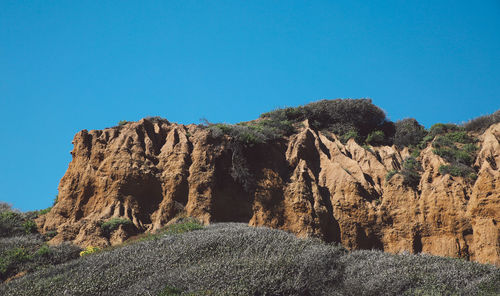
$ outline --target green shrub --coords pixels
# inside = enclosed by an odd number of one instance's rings
[[[419,144],[423,140],[427,133],[424,126],[420,125],[416,119],[412,118],[406,118],[395,123],[395,127],[394,144],[399,147],[405,147]]]
[[[124,218],[120,218],[114,217],[107,221],[102,223],[100,226],[103,231],[106,235],[109,235],[119,228],[121,224],[122,225],[126,226],[129,225],[133,225],[132,221],[128,219]]]
[[[450,163],[460,163],[467,166],[471,166],[475,160],[478,147],[472,143],[473,141],[468,135],[463,132],[453,132],[451,133],[439,136],[435,139],[432,145],[434,149],[433,148],[433,152],[441,157],[445,160]],[[455,143],[458,143],[456,142],[463,144],[460,149]]]
[[[458,167],[450,165],[441,165],[439,168],[439,173],[443,175],[449,174],[453,176],[462,176],[462,172]]]
[[[446,124],[441,123],[437,123],[433,125],[432,125],[429,131],[429,135],[435,136],[439,134],[442,134],[447,132],[447,128]]]
[[[421,150],[421,149],[417,147],[411,146],[410,149],[411,153],[410,153],[412,157],[417,158],[420,156]]]
[[[45,235],[49,240],[56,236],[58,234],[56,230],[50,230],[46,232]]]
[[[49,246],[44,244],[45,245],[43,245],[36,251],[35,255],[38,256],[45,256],[49,254],[50,254],[51,250]]]
[[[39,210],[37,212],[37,216],[44,215],[50,212],[52,208],[53,207],[50,207],[45,209]]]
[[[467,144],[463,145],[462,150],[468,153],[476,153],[478,149],[478,147],[476,145],[471,143],[472,144]]]
[[[53,265],[62,263],[78,257],[79,247],[69,244],[63,244],[55,246],[47,246],[45,243],[45,238],[37,232],[37,224],[32,220],[38,216],[39,211],[19,212],[14,210],[7,204],[0,202],[0,283],[5,280],[23,271],[30,272],[43,268],[49,265]]]
[[[428,133],[422,139],[418,144],[417,147],[420,149],[424,149],[427,147],[428,143],[432,141],[439,135],[445,135],[442,139],[447,140],[453,142],[453,136],[451,137],[446,137],[446,136],[446,134],[455,132],[459,132],[465,130],[461,127],[454,124],[450,124],[436,123],[430,128]]]
[[[47,246],[40,235],[26,235],[0,239],[0,282],[8,278],[13,276],[22,271],[30,272],[52,265],[60,264],[68,261],[77,258],[80,251],[78,247],[67,243],[54,246]]]
[[[432,144],[433,147],[436,148],[451,147],[455,147],[454,143],[450,138],[442,136],[440,136],[436,138]]]
[[[22,225],[23,223],[23,218],[21,214],[17,212],[9,211],[0,212],[0,237],[6,237],[24,233],[24,229]]]
[[[382,125],[386,121],[386,117],[384,111],[372,104],[372,101],[368,99],[362,99],[356,100],[348,99],[342,100],[339,99],[335,100],[323,100],[309,104],[304,106],[305,116],[315,128],[319,129],[326,128],[330,128],[338,135],[351,130],[353,126],[360,135],[365,136]]]
[[[437,148],[433,149],[433,153],[439,156],[449,162],[451,162],[455,160],[455,155],[458,150],[456,147],[451,148],[449,147],[439,147],[441,148]]]
[[[122,120],[118,122],[118,126],[123,126],[127,124],[129,122],[125,120]]]
[[[267,137],[271,139],[278,138],[283,136],[292,134],[295,130],[294,124],[295,122],[285,117],[273,116],[269,118],[262,118],[258,120],[251,122],[250,127],[267,135]]]
[[[160,296],[172,296],[181,295],[182,292],[183,291],[169,286],[168,285],[157,295]]]
[[[26,234],[29,234],[38,232],[36,223],[32,220],[26,220],[22,225],[24,229]]]
[[[471,180],[476,180],[477,176],[476,172],[471,168],[467,166],[460,163],[452,163],[454,164],[446,165],[441,165],[439,168],[439,173],[443,175],[449,174],[455,177],[460,177],[467,178]]]
[[[386,175],[385,180],[388,181],[396,174],[399,172],[396,170],[390,170]]]
[[[413,188],[417,188],[420,182],[421,176],[418,172],[414,171],[402,170],[401,173],[404,178],[404,180],[403,184],[404,184]]]
[[[335,100],[323,100],[294,108],[285,108],[262,114],[261,118],[268,119],[272,121],[281,121],[285,120],[293,123],[297,123],[307,119],[311,128],[318,130],[328,130],[338,135],[344,135],[350,131],[354,131],[364,140],[368,134],[377,130],[381,130],[389,137],[393,135],[393,124],[387,121],[384,111],[372,104],[371,99],[337,99]]]
[[[381,145],[384,143],[385,137],[384,132],[377,130],[378,131],[374,131],[367,135],[366,142],[367,143],[371,145]]]
[[[17,271],[16,267],[27,261],[31,260],[33,258],[24,248],[20,247],[15,247],[17,248],[10,249],[1,253],[0,254],[0,280],[2,281],[9,277],[7,276],[13,275],[13,271]]]
[[[160,116],[148,116],[143,119],[145,119],[151,122],[156,123],[163,123],[170,124],[170,122],[166,119]]]
[[[416,158],[410,156],[405,159],[403,163],[403,169],[418,171],[422,170],[422,168],[420,164],[416,159]]]
[[[451,141],[451,142],[458,143],[462,143],[464,144],[473,142],[473,139],[464,131],[457,131],[455,132],[451,132],[444,135],[443,137],[445,137]]]
[[[471,153],[461,149],[456,149],[458,150],[454,151],[454,155],[453,156],[456,161],[456,162],[464,164],[470,166],[472,165],[474,161],[475,155],[472,155]]]
[[[428,134],[420,141],[420,142],[417,146],[417,148],[422,150],[423,149],[427,148],[428,144],[434,139],[434,135]]]
[[[38,232],[36,223],[33,220],[37,218],[40,214],[45,214],[49,209],[37,211],[21,212],[16,210],[12,210],[10,206],[4,203],[7,206],[2,206],[2,202],[0,202],[0,237],[9,237],[18,235],[29,234]]]
[[[340,135],[339,139],[342,143],[346,144],[349,139],[353,139],[357,142],[359,143],[360,142],[360,138],[357,132],[353,130],[350,130],[344,134]]]
[[[197,220],[195,219],[186,219],[185,221],[167,226],[160,231],[161,234],[180,234],[191,231],[203,229],[204,226]]]
[[[305,115],[306,111],[303,107],[287,107],[283,108],[279,108],[275,110],[261,114],[259,118],[267,118],[271,120],[272,121],[278,121],[289,120],[294,122],[301,121],[306,119]]]
[[[404,179],[403,184],[404,184],[413,188],[415,188],[419,185],[421,176],[419,171],[422,171],[422,167],[420,163],[420,162],[417,161],[415,157],[410,156],[405,159],[403,163],[402,169],[400,172]]]
[[[11,250],[11,251],[9,255],[16,261],[21,262],[29,260],[33,258],[31,255],[29,255],[27,251],[23,248],[18,248]]]
[[[429,134],[430,135],[434,137],[438,135],[439,135],[456,131],[458,131],[462,130],[462,128],[455,124],[450,123],[446,124],[441,123],[437,123],[430,127]]]
[[[223,135],[226,135],[230,137],[230,139],[236,142],[244,144],[246,146],[250,146],[267,142],[272,134],[272,131],[269,131],[262,128],[257,128],[253,126],[240,125],[220,124],[210,124],[209,128],[211,132],[214,137],[219,137]]]

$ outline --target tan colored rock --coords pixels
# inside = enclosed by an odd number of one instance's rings
[[[445,162],[432,152],[431,146],[422,151],[420,158],[423,168],[420,184],[414,189],[404,185],[402,176],[397,174],[386,182],[387,171],[399,168],[410,152],[386,146],[365,149],[352,140],[344,145],[333,135],[323,134],[310,129],[306,121],[302,130],[286,139],[267,144],[261,144],[242,150],[254,185],[253,190],[245,190],[239,181],[230,176],[234,158],[230,138],[214,139],[206,128],[173,124],[165,120],[144,120],[104,130],[80,131],[74,139],[73,159],[59,185],[59,201],[48,214],[37,221],[42,231],[57,230],[58,234],[51,243],[69,240],[83,246],[103,246],[122,243],[131,233],[121,228],[107,238],[101,231],[98,223],[114,217],[122,217],[130,219],[139,232],[153,231],[167,224],[180,213],[195,217],[205,223],[231,221],[245,222],[255,226],[263,225],[290,231],[300,236],[317,236],[329,241],[338,241],[351,250],[376,248],[395,253],[406,251],[414,253],[421,252],[444,256],[461,257],[484,263],[500,264],[500,124],[492,126],[478,138],[481,147],[475,164],[480,168],[476,182],[439,174],[438,168]]]

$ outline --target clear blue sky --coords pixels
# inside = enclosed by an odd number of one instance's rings
[[[197,123],[202,116],[214,122],[235,122],[255,119],[260,113],[282,106],[294,106],[321,99],[370,97],[393,121],[412,116],[428,127],[437,122],[459,122],[500,109],[500,1],[268,1],[12,1],[0,0],[0,114],[3,122],[0,126],[0,199],[24,211],[48,207],[57,193],[57,186],[69,163],[72,137],[81,129],[100,129],[115,125],[120,120],[138,120],[146,116],[162,116],[173,122]]]

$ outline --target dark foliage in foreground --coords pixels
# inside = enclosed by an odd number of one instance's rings
[[[241,224],[226,223],[212,225],[200,230],[179,234],[172,234],[83,257],[78,260],[37,272],[0,286],[0,294],[5,295],[128,295],[453,295],[498,295],[500,291],[500,270],[494,267],[461,260],[422,255],[393,255],[375,251],[357,251],[348,253],[341,247],[310,239],[299,239],[292,235],[281,231],[264,228],[254,228]]]
[[[0,283],[13,276],[21,272],[29,272],[68,261],[77,258],[80,251],[79,247],[69,244],[63,244],[56,246],[49,246],[45,244],[47,238],[37,233],[37,228],[33,219],[39,215],[47,212],[46,210],[29,212],[22,212],[14,210],[6,203],[0,201]]]
[[[34,221],[38,216],[48,213],[52,207],[43,210],[23,212],[13,209],[10,204],[0,201],[0,239],[4,237],[10,237],[18,235],[30,234],[37,233],[37,229],[36,224]]]

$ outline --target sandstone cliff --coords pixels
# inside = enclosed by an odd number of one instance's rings
[[[160,228],[180,214],[196,217],[205,223],[229,221],[245,222],[255,226],[263,225],[290,231],[300,236],[318,236],[328,241],[338,241],[349,249],[376,248],[395,253],[405,251],[466,258],[484,263],[500,264],[500,124],[493,125],[485,132],[477,136],[480,149],[475,164],[479,169],[476,181],[440,174],[438,169],[445,161],[433,153],[430,146],[423,150],[419,157],[423,170],[419,185],[413,188],[403,184],[403,177],[397,174],[386,182],[387,172],[400,166],[409,152],[388,146],[364,148],[351,139],[344,145],[334,134],[326,134],[310,129],[306,121],[298,133],[267,144],[260,144],[241,150],[254,185],[250,191],[230,174],[235,159],[229,137],[214,138],[208,129],[195,125],[181,125],[162,120],[143,120],[104,130],[80,131],[74,139],[73,159],[59,185],[59,201],[50,212],[37,220],[42,232],[56,230],[58,234],[52,239],[53,243],[69,240],[83,246],[91,245],[103,246],[120,243],[135,232],[153,231]],[[107,237],[99,227],[99,223],[113,217],[129,218],[134,224],[133,229],[122,227]]]

